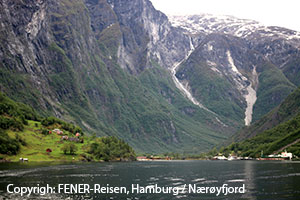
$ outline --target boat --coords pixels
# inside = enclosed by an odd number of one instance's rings
[[[263,155],[259,158],[256,160],[291,160],[293,158],[293,154],[292,153],[288,153],[286,150],[280,154],[272,154],[265,156]]]

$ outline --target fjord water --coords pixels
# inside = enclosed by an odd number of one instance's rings
[[[170,194],[136,194],[122,195],[112,194],[102,195],[92,193],[88,194],[67,195],[65,194],[48,194],[44,196],[39,196],[31,195],[30,199],[129,199],[160,199],[164,200],[175,199],[239,199],[262,200],[300,199],[300,162],[252,161],[152,161],[154,162],[103,163],[73,164],[61,164],[41,163],[37,164],[23,163],[2,163],[0,166],[0,199],[29,199],[16,194],[6,194],[6,188],[8,184],[15,184],[15,186],[44,186],[48,184],[55,187],[59,184],[67,184],[71,183],[76,184],[85,183],[90,185],[99,184],[106,186],[108,183],[110,186],[131,188],[131,184],[139,184],[142,186],[157,185],[161,187],[169,186],[174,187],[181,187],[185,184],[195,184],[200,187],[219,187],[224,184],[228,184],[228,186],[239,187],[245,184],[246,192],[242,194],[219,195],[219,196],[208,194],[192,194],[184,193],[176,195]]]

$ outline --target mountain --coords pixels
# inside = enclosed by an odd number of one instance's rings
[[[189,87],[198,101],[203,103],[208,108],[219,115],[232,119],[240,123],[244,122],[245,125],[249,125],[260,118],[282,102],[284,98],[299,86],[299,55],[300,33],[298,32],[278,27],[267,27],[255,21],[250,20],[238,19],[231,16],[218,16],[206,14],[201,15],[183,16],[168,16],[173,26],[180,28],[187,34],[192,35],[195,50],[187,60],[178,69],[176,76]]]
[[[77,0],[41,1],[32,2],[14,1],[4,1],[0,2],[1,12],[1,32],[0,65],[1,89],[11,98],[32,106],[43,116],[54,115],[59,118],[78,124],[88,132],[100,135],[113,135],[122,138],[131,145],[139,152],[165,152],[169,151],[188,152],[202,151],[209,148],[226,139],[235,128],[225,126],[217,120],[216,116],[196,106],[184,97],[176,87],[170,75],[168,66],[185,58],[190,49],[190,36],[181,33],[180,29],[172,27],[165,15],[155,10],[150,2],[138,0],[132,1]]]
[[[259,157],[262,151],[266,155],[270,154],[285,150],[285,149],[291,152],[297,156],[300,156],[299,146],[300,136],[299,138],[300,128],[300,88],[298,88],[284,100],[281,104],[255,123],[248,127],[241,130],[238,134],[233,137],[233,143],[226,147],[221,149],[222,153],[229,153],[233,151],[239,154],[244,156]]]
[[[206,15],[182,16],[169,16],[173,26],[182,28],[185,33],[191,34],[197,47],[188,60],[181,65],[176,75],[180,80],[187,83],[196,98],[210,109],[221,115],[228,114],[228,118],[236,115],[236,119],[241,119],[244,115],[245,125],[251,125],[243,128],[224,143],[231,145],[221,148],[221,153],[228,154],[233,152],[242,156],[260,157],[262,150],[266,155],[286,149],[299,156],[299,114],[300,90],[294,88],[299,87],[299,45],[300,33],[280,27],[267,27],[255,21],[239,19],[229,16],[217,16],[204,14]],[[250,123],[252,118],[255,123]]]
[[[257,120],[281,103],[283,99],[299,86],[299,33],[277,27],[261,27],[255,22],[231,18],[221,23],[215,23],[221,20],[204,15],[184,17],[183,23],[176,25],[175,20],[156,10],[148,0],[66,0],[11,1],[5,0],[0,2],[0,89],[12,99],[32,106],[43,116],[53,115],[66,121],[75,123],[84,128],[85,132],[94,133],[100,136],[106,135],[117,136],[123,139],[139,152],[151,152],[158,153],[167,152],[192,153],[206,150],[227,139],[240,128]],[[195,31],[190,31],[187,27],[194,27]]]

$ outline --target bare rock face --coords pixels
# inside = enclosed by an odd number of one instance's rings
[[[189,50],[189,36],[182,33],[180,29],[172,27],[166,15],[154,9],[150,1],[146,0],[123,1],[113,0],[109,0],[108,2],[116,16],[120,25],[122,36],[118,50],[118,57],[120,66],[135,74],[140,72],[147,68],[152,66],[151,62],[156,62],[164,67],[171,67],[176,62],[184,58]]]

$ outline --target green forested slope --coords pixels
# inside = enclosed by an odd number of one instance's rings
[[[280,105],[265,116],[260,120],[251,126],[246,128],[236,135],[234,138],[235,141],[241,141],[239,142],[234,142],[230,145],[226,147],[221,149],[222,152],[227,154],[233,152],[245,156],[259,157],[262,151],[265,154],[270,154],[277,151],[286,146],[296,141],[300,138],[300,88],[299,88],[286,98]],[[288,150],[300,157],[299,150],[299,144],[295,144],[288,148]]]

